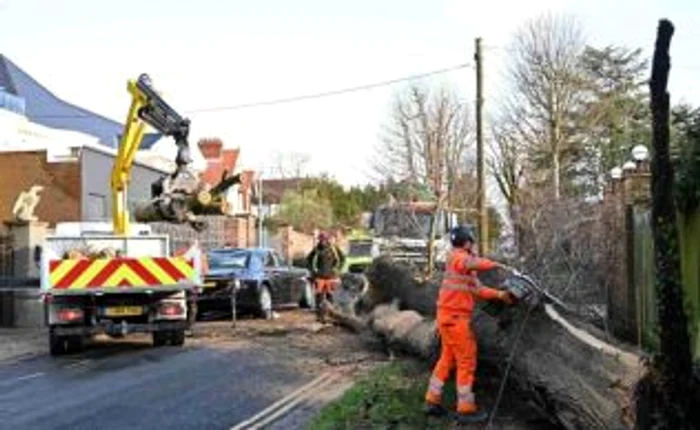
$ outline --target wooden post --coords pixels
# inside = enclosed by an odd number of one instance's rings
[[[481,46],[482,38],[476,38],[475,43],[476,83],[476,128],[477,188],[479,219],[478,225],[479,231],[479,253],[485,256],[488,252],[488,215],[486,203],[485,172],[484,147],[483,136],[483,118],[482,114],[483,104],[483,83],[482,68],[483,62]]]

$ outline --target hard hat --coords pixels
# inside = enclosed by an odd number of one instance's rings
[[[472,228],[466,225],[460,225],[453,228],[450,233],[450,239],[452,246],[457,247],[462,247],[468,242],[475,242],[474,234]]]

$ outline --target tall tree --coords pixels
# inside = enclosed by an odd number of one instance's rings
[[[272,177],[281,178],[298,178],[306,176],[308,172],[308,165],[311,160],[310,154],[302,152],[290,151],[275,151],[269,158],[269,172]]]
[[[577,120],[579,132],[578,138],[582,144],[571,172],[572,176],[578,176],[582,190],[587,194],[597,194],[601,190],[607,174],[613,167],[622,165],[626,161],[633,146],[639,143],[649,142],[651,138],[649,101],[646,89],[648,62],[642,55],[641,49],[631,49],[615,46],[608,46],[601,49],[587,47],[581,57],[581,67],[585,84],[584,100],[578,112]]]
[[[533,163],[531,173],[535,182],[550,183],[553,199],[559,199],[563,190],[562,183],[568,157],[572,149],[572,116],[582,100],[582,82],[580,58],[585,46],[585,41],[578,21],[569,16],[546,14],[527,22],[518,30],[513,41],[511,63],[508,73],[513,87],[512,95],[505,105],[510,112],[508,118],[520,141],[527,146]]]
[[[379,145],[375,170],[384,178],[391,178],[400,182],[405,181],[425,187],[439,200],[444,197],[448,200],[453,191],[455,179],[463,174],[467,158],[467,151],[472,141],[472,127],[468,108],[460,102],[454,93],[445,87],[434,90],[419,86],[410,86],[405,93],[397,95],[388,123],[384,126],[382,140]]]

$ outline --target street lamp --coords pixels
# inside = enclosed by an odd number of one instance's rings
[[[635,162],[630,160],[630,161],[625,162],[623,166],[622,167],[623,172],[629,173],[630,172],[635,170],[637,166]]]
[[[611,169],[610,174],[611,178],[615,180],[617,180],[621,178],[623,173],[623,170],[619,167],[615,167]]]
[[[649,151],[648,150],[644,145],[639,144],[634,147],[631,152],[634,160],[639,163],[644,161],[647,160]]]

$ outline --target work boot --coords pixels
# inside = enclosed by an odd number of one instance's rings
[[[424,409],[425,416],[426,415],[431,416],[435,416],[439,417],[443,416],[447,414],[447,410],[440,404],[426,403]]]
[[[480,409],[473,412],[467,413],[458,413],[460,412],[453,413],[453,418],[460,424],[465,424],[476,423],[485,421],[488,417],[488,413]]]

